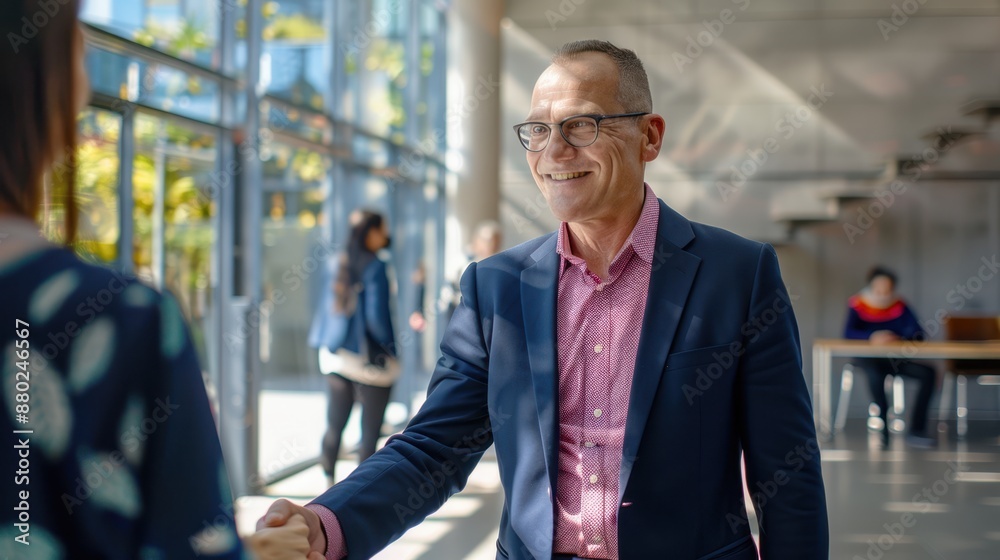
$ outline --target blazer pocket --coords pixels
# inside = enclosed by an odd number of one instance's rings
[[[697,366],[710,364],[719,361],[721,366],[726,354],[734,362],[738,357],[732,354],[730,342],[725,344],[689,350],[670,354],[667,359],[665,366],[668,371],[672,370],[685,369]]]
[[[505,559],[509,559],[509,555],[506,550],[503,546],[499,539],[497,539],[496,544],[498,554],[497,556],[498,560],[501,558]]]

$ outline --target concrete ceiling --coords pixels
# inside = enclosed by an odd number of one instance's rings
[[[963,107],[973,100],[1000,100],[1000,0],[713,0],[699,1],[507,0],[507,21],[505,56],[516,55],[521,60],[505,60],[505,120],[517,121],[539,69],[545,66],[547,53],[565,41],[599,37],[636,50],[646,65],[654,95],[654,109],[668,120],[665,150],[650,173],[680,179],[716,180],[747,158],[745,151],[759,149],[768,138],[775,138],[779,147],[755,180],[795,180],[873,175],[900,156],[924,153],[933,143],[926,135],[942,127],[986,130],[984,134],[939,151],[940,165],[961,170],[1000,170],[1000,121],[989,127],[981,116],[963,116]],[[831,93],[817,110],[805,110],[813,89]]]

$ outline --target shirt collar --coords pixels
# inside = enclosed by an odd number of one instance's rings
[[[630,248],[644,261],[648,264],[652,264],[659,216],[659,202],[648,183],[644,183],[644,199],[643,206],[639,219],[620,250],[613,260],[612,268]],[[570,241],[567,222],[561,222],[558,232],[556,249],[561,258],[560,274],[568,265],[585,265],[583,259],[573,254]]]

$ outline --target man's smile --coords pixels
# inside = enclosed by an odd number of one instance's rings
[[[557,173],[546,174],[547,177],[553,180],[560,181],[575,179],[589,174],[590,172],[582,171],[584,172],[579,172]]]

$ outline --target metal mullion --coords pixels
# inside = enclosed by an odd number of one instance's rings
[[[247,31],[247,86],[245,90],[247,97],[245,128],[245,145],[251,155],[244,160],[242,168],[241,193],[242,228],[239,232],[242,258],[243,294],[249,302],[249,313],[258,314],[261,301],[261,231],[262,195],[260,188],[263,171],[259,155],[261,122],[261,96],[259,91],[263,25],[262,10],[262,0],[248,0],[246,9]],[[258,328],[248,328],[249,336],[247,340],[245,401],[247,417],[252,420],[244,433],[244,465],[243,474],[247,477],[238,479],[234,491],[239,495],[261,492],[262,481],[259,472],[259,429],[260,421],[258,403],[261,380],[261,368],[259,348],[260,334]],[[254,321],[247,321],[251,326]],[[244,157],[241,149],[240,157]]]
[[[235,85],[240,85],[238,79],[189,61],[137,43],[88,23],[82,23],[86,41],[89,45],[118,54],[137,58],[149,63],[160,64],[218,83],[229,82]]]
[[[405,137],[408,145],[415,146],[419,145],[417,119],[417,106],[419,102],[419,98],[422,75],[420,66],[421,56],[421,41],[420,18],[422,6],[421,2],[414,2],[409,5],[409,25],[404,27],[406,34],[405,40],[407,55],[406,63],[409,71],[406,86],[406,92],[404,104],[404,111],[407,116]]]
[[[165,209],[166,183],[165,179],[166,167],[166,154],[164,149],[166,142],[165,122],[161,121],[158,126],[155,144],[153,149],[154,171],[154,203],[152,219],[152,268],[154,285],[161,291],[165,288]]]
[[[122,106],[127,107],[127,111],[134,113],[136,112],[146,114],[161,119],[174,122],[202,133],[214,134],[221,129],[230,131],[230,127],[169,112],[143,104],[126,101],[116,97],[94,92],[92,96],[91,104],[97,107],[116,112],[123,112]]]
[[[119,218],[118,263],[120,269],[126,273],[134,272],[134,257],[133,253],[134,237],[134,200],[133,179],[135,152],[134,121],[134,112],[130,111],[120,112],[121,122],[119,137]]]
[[[280,130],[271,130],[271,135],[274,141],[289,145],[294,147],[316,152],[332,157],[343,158],[348,158],[352,155],[349,148],[339,147],[335,145],[331,145],[313,142],[302,138],[293,134]]]
[[[447,28],[447,18],[444,11],[438,11],[438,24],[435,35],[434,62],[432,76],[434,85],[441,88],[437,95],[430,93],[429,97],[437,103],[433,114],[432,129],[440,130],[442,134],[438,137],[437,151],[444,154],[447,150],[447,112],[446,101],[447,85],[446,81],[447,71],[446,67],[447,61],[447,46],[446,42]],[[439,166],[447,172],[444,162],[439,160]],[[428,111],[432,110],[428,106]]]

